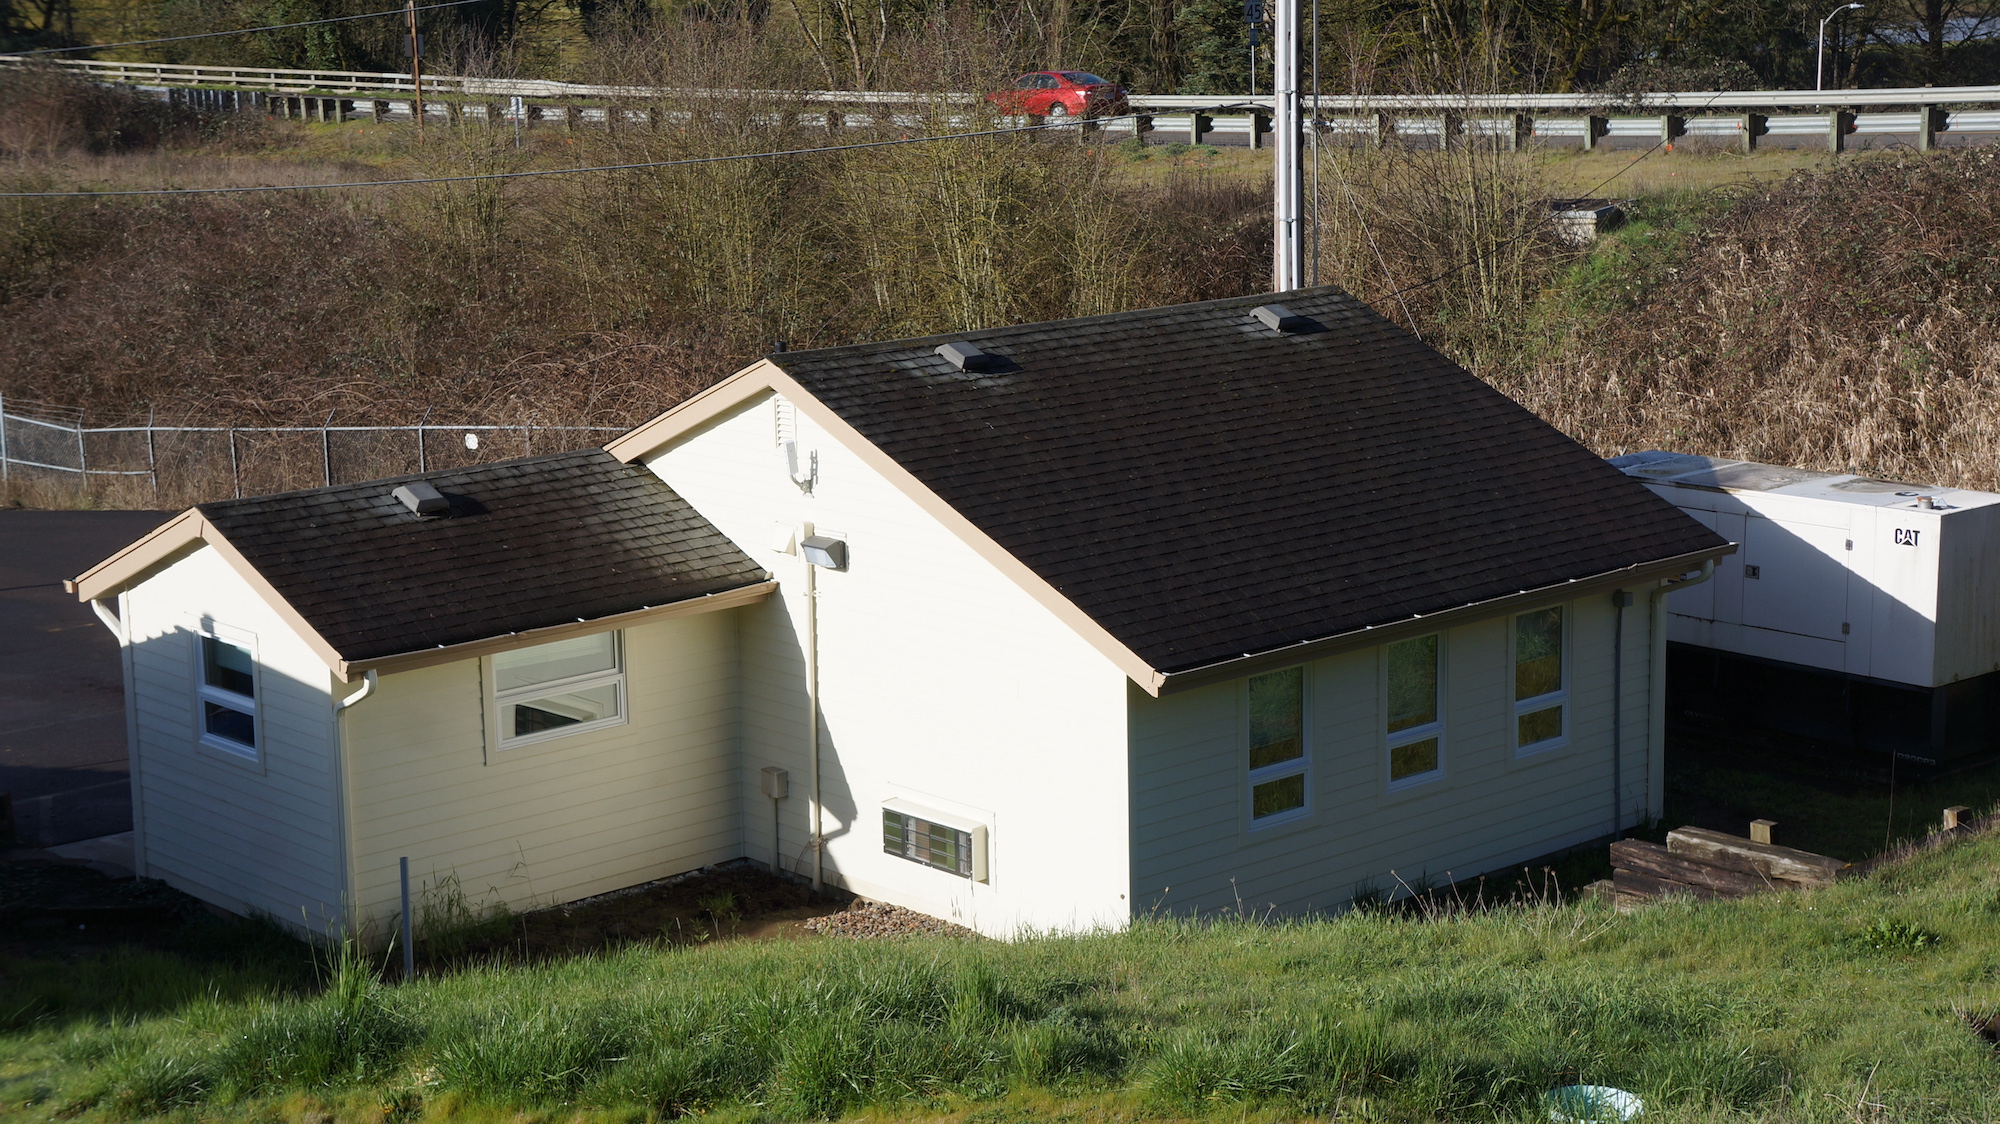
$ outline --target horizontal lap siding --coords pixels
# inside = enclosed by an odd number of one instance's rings
[[[386,924],[398,910],[398,858],[409,856],[415,892],[453,876],[469,902],[523,908],[585,897],[735,857],[741,850],[733,764],[737,609],[637,626],[625,631],[628,723],[508,750],[487,749],[479,660],[382,676],[375,696],[351,710],[347,718],[358,898],[368,918]]]
[[[1134,901],[1180,911],[1234,909],[1239,902],[1293,911],[1342,906],[1361,885],[1400,893],[1400,884],[1488,873],[1611,832],[1613,609],[1608,595],[1569,605],[1568,738],[1564,747],[1517,759],[1509,738],[1513,714],[1506,620],[1488,620],[1451,630],[1445,641],[1445,780],[1389,794],[1382,731],[1378,649],[1349,653],[1310,664],[1313,813],[1301,821],[1250,832],[1244,805],[1247,767],[1240,680],[1155,700],[1132,690]],[[1632,825],[1659,799],[1649,788],[1646,731],[1648,690],[1646,602],[1625,610],[1623,719],[1625,824]]]
[[[1112,664],[878,473],[800,416],[801,465],[818,452],[818,480],[809,496],[789,481],[775,448],[773,405],[767,397],[732,413],[652,460],[652,468],[780,581],[780,594],[743,615],[742,800],[748,854],[770,858],[773,809],[760,792],[760,769],[770,764],[789,770],[792,797],[778,809],[781,863],[790,871],[810,872],[808,708],[805,700],[803,562],[772,547],[774,525],[807,522],[848,536],[850,567],[818,575],[827,876],[849,889],[1008,937],[1022,930],[1120,925],[1129,917],[1123,677]],[[881,805],[900,798],[990,829],[990,880],[981,885],[882,853]]]
[[[138,733],[139,856],[146,873],[232,910],[266,914],[289,926],[322,931],[342,917],[338,780],[332,751],[331,675],[314,654],[216,553],[201,547],[131,589],[124,600],[133,642],[132,699]],[[262,764],[248,764],[198,743],[196,698],[197,654],[192,629],[203,619],[255,637],[259,668],[257,711]]]

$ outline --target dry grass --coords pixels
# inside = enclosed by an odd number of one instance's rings
[[[1540,347],[1489,375],[1524,403],[1606,454],[1655,447],[1986,489],[2000,486],[2000,347],[1992,332],[2000,306],[2000,263],[1991,250],[2000,232],[1999,151],[1983,149],[1844,162],[1744,194],[1712,212],[1676,251],[1648,259],[1644,242],[1674,234],[1644,223],[1601,253],[1601,284],[1580,284],[1548,317]]]

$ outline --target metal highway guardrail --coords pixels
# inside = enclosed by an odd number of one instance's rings
[[[2000,104],[2000,85],[1815,91],[1679,91],[1616,96],[1598,92],[1511,94],[1391,94],[1306,96],[1302,101],[1322,112],[1349,113],[1428,110],[1438,112],[1615,111],[1634,114],[1674,110],[1902,107]],[[48,64],[81,71],[102,80],[125,83],[228,87],[299,93],[415,92],[409,74],[70,60],[46,60]],[[443,95],[640,100],[652,99],[760,97],[828,104],[877,105],[972,102],[980,95],[965,93],[926,94],[902,92],[717,90],[581,84],[546,80],[489,78],[437,75],[424,78],[425,91]],[[1134,110],[1191,110],[1213,105],[1218,96],[1132,95]],[[1232,97],[1228,100],[1248,106],[1271,107],[1271,96]],[[0,64],[19,65],[38,60],[22,55],[0,55]]]
[[[1617,97],[1601,93],[1322,95],[1301,100],[1324,134],[1347,139],[1493,137],[1512,147],[1533,138],[1594,147],[1604,139],[1672,141],[1686,136],[1753,150],[1760,136],[1799,138],[1823,136],[1833,152],[1848,147],[1846,137],[1914,136],[1917,149],[1931,149],[1940,133],[2000,132],[2000,85],[1828,91],[1660,91]],[[686,89],[440,75],[424,78],[425,118],[528,124],[556,119],[569,127],[686,120],[692,111],[661,107],[693,100],[745,100],[801,106],[792,119],[807,127],[925,126],[926,121],[897,107],[973,105],[980,95],[964,93]],[[245,100],[280,115],[329,120],[415,120],[415,90],[408,74],[67,60],[50,63],[97,79],[166,91],[176,99],[220,109],[245,109]],[[1192,143],[1228,137],[1261,143],[1273,97],[1231,97],[1229,111],[1216,109],[1216,96],[1132,95],[1129,103],[1144,118],[1078,124],[1113,134],[1156,131],[1185,135]],[[30,56],[0,54],[0,65],[28,65]],[[961,127],[971,120],[946,114],[947,127]],[[1854,113],[1869,107],[1893,107],[1900,112]],[[1818,109],[1819,113],[1763,113],[1781,109]],[[1996,106],[1993,110],[1942,108],[1949,106]],[[505,106],[481,99],[508,98]]]

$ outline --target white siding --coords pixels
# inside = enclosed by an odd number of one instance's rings
[[[135,822],[142,823],[140,869],[202,899],[238,912],[267,914],[287,926],[319,931],[338,925],[341,914],[337,780],[332,744],[331,677],[323,663],[213,550],[203,547],[164,568],[125,594],[132,663],[131,698],[137,734]],[[204,622],[254,636],[259,668],[257,701],[261,762],[249,762],[198,743],[194,630]]]
[[[628,723],[502,750],[487,743],[480,659],[381,676],[376,693],[345,713],[354,848],[353,875],[360,916],[380,929],[398,912],[398,859],[408,856],[419,919],[424,888],[454,877],[468,904],[524,908],[571,900],[648,881],[738,856],[744,851],[734,763],[737,609],[640,625],[625,631]]]
[[[1308,717],[1312,760],[1310,816],[1254,831],[1249,826],[1246,794],[1247,732],[1241,679],[1156,699],[1129,689],[1133,752],[1133,898],[1136,908],[1189,912],[1277,907],[1282,912],[1341,906],[1363,885],[1400,895],[1399,878],[1411,885],[1496,871],[1612,831],[1612,670],[1614,610],[1608,592],[1569,604],[1569,733],[1565,746],[1518,758],[1511,744],[1512,698],[1507,616],[1451,629],[1444,638],[1445,777],[1438,781],[1388,792],[1378,648],[1323,659],[1308,665]],[[1623,783],[1625,824],[1629,827],[1658,805],[1647,763],[1648,611],[1643,591],[1624,613]]]
[[[857,893],[942,916],[1004,938],[1025,929],[1073,929],[1122,924],[1129,915],[1124,677],[1112,664],[880,475],[801,416],[797,420],[802,466],[818,453],[818,485],[807,495],[791,482],[776,451],[772,399],[765,397],[684,438],[649,462],[656,472],[781,581],[781,594],[743,613],[742,795],[749,855],[769,858],[772,808],[759,792],[759,769],[770,764],[789,769],[792,795],[782,809],[784,867],[809,872],[807,709],[803,678],[804,562],[773,549],[774,525],[807,521],[849,539],[850,568],[818,575],[823,757],[828,879]],[[989,881],[979,884],[882,853],[881,805],[896,797],[986,825],[990,841]]]

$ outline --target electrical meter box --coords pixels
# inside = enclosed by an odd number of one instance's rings
[[[1785,725],[1809,737],[1867,746],[1894,743],[1900,755],[1933,760],[1989,748],[2000,726],[2000,494],[1656,451],[1616,457],[1609,462],[1740,547],[1738,553],[1719,562],[1711,581],[1668,595],[1667,637],[1671,643],[1785,668],[1823,672],[1821,683],[1744,674],[1739,664],[1712,658],[1714,699],[1675,690],[1686,711],[1718,710],[1743,718],[1745,693],[1791,694],[1750,700],[1751,708],[1769,717],[1790,707],[1801,713]]]

